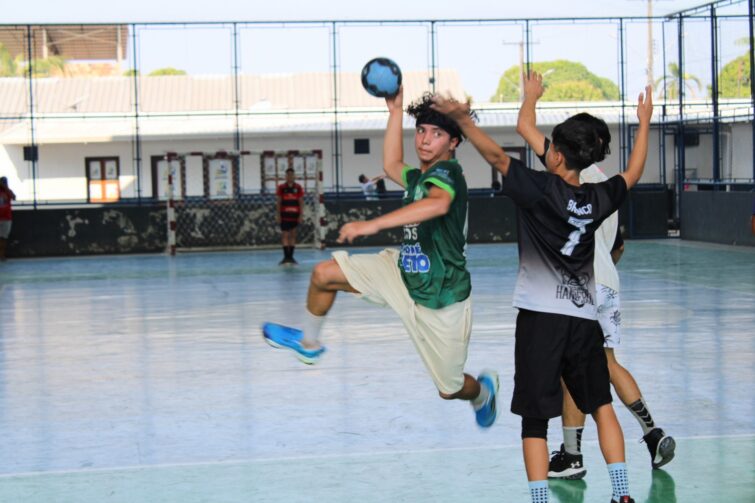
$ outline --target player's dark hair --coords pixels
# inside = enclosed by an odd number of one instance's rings
[[[609,147],[611,136],[607,124],[603,120],[586,113],[581,113],[571,117],[554,128],[553,133],[553,144],[560,153],[565,156],[567,169],[581,170],[595,163],[602,161],[610,151]]]
[[[610,152],[610,148],[611,136],[610,131],[605,121],[588,113],[583,112],[573,116],[572,119],[586,122],[594,128],[601,142],[603,148],[602,151],[602,158],[596,158],[593,162],[601,162]]]
[[[417,100],[408,105],[407,112],[410,116],[414,117],[417,125],[424,124],[436,125],[450,134],[451,138],[456,138],[460,144],[464,139],[461,129],[455,121],[431,108],[433,95],[430,93],[425,93]],[[470,115],[475,121],[477,117],[476,112],[470,109]]]
[[[363,174],[360,174],[358,178],[358,180],[360,183],[364,183],[368,181],[367,177]]]
[[[292,172],[293,174],[294,170],[294,169],[290,167],[286,169],[285,172],[286,173]]]

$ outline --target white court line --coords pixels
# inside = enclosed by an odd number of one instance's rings
[[[8,474],[0,474],[0,480],[5,479],[62,475],[136,471],[162,469],[210,466],[228,466],[291,461],[312,461],[347,458],[366,458],[390,455],[395,456],[447,452],[480,451],[511,449],[520,449],[522,444],[518,442],[514,444],[504,444],[468,447],[452,447],[442,448],[410,449],[391,451],[341,453],[326,455],[304,455],[218,461],[192,462],[126,466],[118,467],[70,469],[33,472],[23,472]],[[673,436],[677,440],[691,440],[755,438],[755,432],[745,434],[719,435],[710,435],[681,437]],[[582,441],[582,445],[598,444],[598,440]]]

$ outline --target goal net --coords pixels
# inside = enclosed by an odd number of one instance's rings
[[[166,153],[163,160],[158,163],[156,173],[157,192],[167,205],[167,252],[173,254],[177,251],[271,247],[280,245],[280,229],[276,221],[276,187],[285,181],[285,171],[293,167],[296,182],[304,188],[303,219],[297,230],[297,244],[319,248],[323,247],[325,228],[325,214],[322,177],[322,151],[263,151]],[[257,190],[241,190],[242,171],[247,174],[251,171],[258,171],[259,182]],[[255,170],[248,169],[249,163],[257,165]]]

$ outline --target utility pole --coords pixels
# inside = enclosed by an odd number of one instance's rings
[[[524,41],[520,41],[516,42],[509,42],[503,41],[501,45],[517,45],[519,49],[518,61],[519,69],[519,77],[518,81],[519,87],[519,99],[520,103],[523,99],[524,93],[523,87],[524,85],[523,79],[524,63]]]
[[[519,50],[518,54],[519,76],[518,82],[519,88],[519,101],[521,102],[524,97],[524,80],[523,76],[525,69],[524,55],[525,51],[525,44],[523,40],[516,42],[509,42],[503,41],[501,45],[517,45]],[[539,44],[539,42],[533,42],[530,44],[534,45]]]
[[[647,85],[654,85],[654,76],[653,74],[654,60],[653,21],[652,22],[653,13],[652,0],[647,0],[647,58]]]
[[[647,54],[646,67],[647,85],[654,85],[654,49],[653,26],[653,0],[640,0],[642,1],[646,1],[647,5],[647,9],[646,13],[647,17]],[[662,0],[654,0],[657,2]],[[665,71],[664,67],[663,71]]]

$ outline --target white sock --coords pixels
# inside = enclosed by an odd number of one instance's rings
[[[490,395],[490,393],[487,387],[480,382],[480,392],[477,397],[472,400],[471,402],[474,409],[476,411],[480,410],[484,405],[488,399]]]
[[[564,447],[566,452],[575,455],[581,454],[581,440],[584,427],[568,427],[564,426],[563,431]]]
[[[303,332],[303,342],[312,345],[320,345],[319,339],[321,328],[325,320],[326,316],[316,316],[307,310],[304,323]]]

